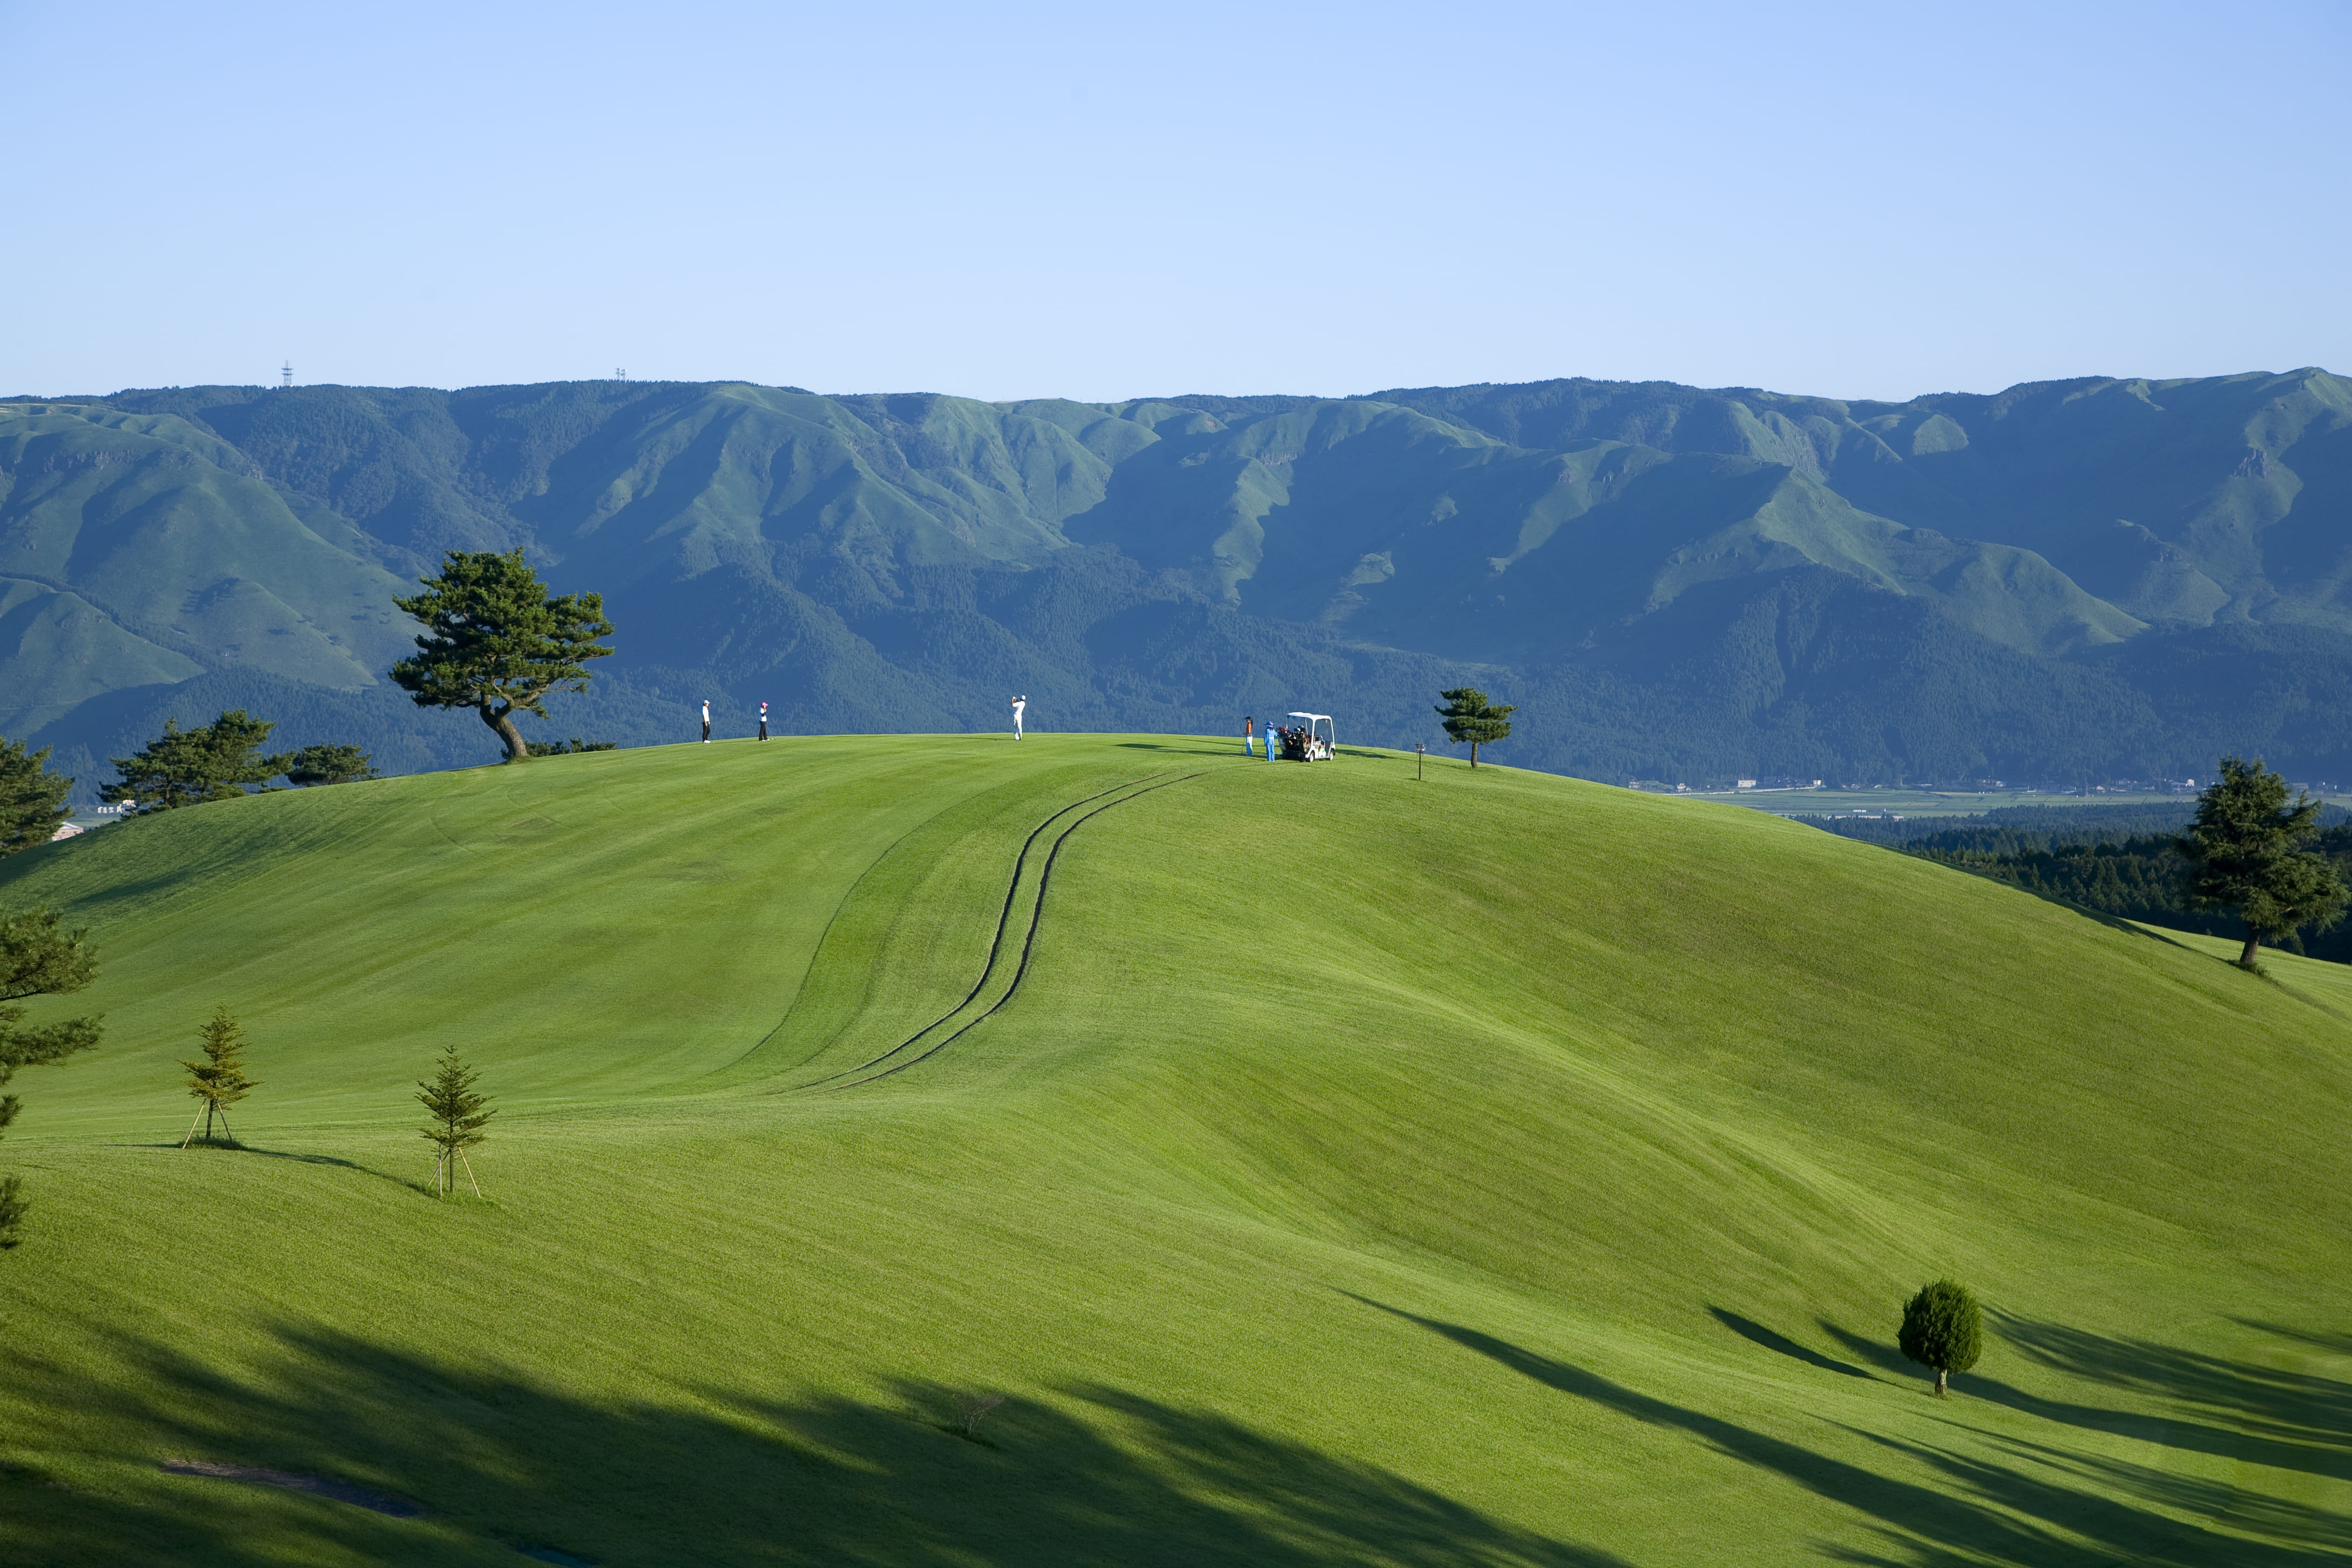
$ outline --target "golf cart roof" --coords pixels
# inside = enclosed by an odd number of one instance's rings
[[[1329,722],[1330,715],[1297,711],[1292,711],[1285,716],[1295,718]]]

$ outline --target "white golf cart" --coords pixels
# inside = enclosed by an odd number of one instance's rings
[[[1330,715],[1292,711],[1287,717],[1301,723],[1277,731],[1281,738],[1280,756],[1284,760],[1309,761],[1332,760],[1336,752],[1336,731]]]

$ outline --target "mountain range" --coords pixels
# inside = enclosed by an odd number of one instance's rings
[[[1473,683],[1521,710],[1497,760],[1618,782],[1801,774],[1849,783],[2201,775],[2221,751],[2256,752],[2303,777],[2352,771],[2352,384],[2308,369],[2185,381],[2087,378],[1891,404],[1594,380],[1382,391],[1360,397],[1179,395],[1111,404],[820,394],[739,383],[583,382],[464,389],[210,386],[0,400],[0,733],[54,746],[86,794],[169,716],[197,722],[231,705],[281,721],[275,744],[357,739],[394,772],[492,760],[495,738],[468,715],[418,711],[383,679],[415,631],[390,602],[449,549],[524,549],[555,587],[604,593],[620,651],[532,733],[645,742],[691,738],[695,706],[710,698],[723,733],[745,733],[763,699],[779,732],[995,730],[1016,692],[1044,729],[1237,731],[1243,714],[1332,711],[1344,742],[1441,742],[1430,708],[1440,687]]]

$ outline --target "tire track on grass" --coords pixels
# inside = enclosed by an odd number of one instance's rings
[[[1019,850],[983,967],[972,988],[946,1012],[887,1050],[869,1060],[800,1086],[811,1089],[866,1070],[905,1050],[956,1016],[980,995],[995,969],[1031,850],[1039,837],[1059,818],[1102,797],[1151,784],[1151,780],[1164,778],[1168,770],[1136,780],[1121,782],[1103,791],[1057,807],[1032,829]]]
[[[1202,775],[1197,772],[1155,784],[1143,781],[1144,786],[1086,813],[1068,824],[1054,839],[1040,873],[1027,929],[1023,941],[1019,961],[1007,989],[994,1003],[954,1031],[915,1056],[862,1078],[845,1083],[838,1083],[826,1092],[862,1086],[907,1069],[936,1055],[1004,1006],[1013,999],[1027,972],[1033,955],[1034,942],[1040,927],[1053,868],[1062,849],[1078,828],[1097,816],[1147,795]],[[984,971],[981,982],[959,1007],[892,1049],[861,1067],[834,1076],[838,1079],[874,1067],[906,1049],[931,1029],[945,1022],[980,994],[986,983],[989,972]],[[1009,890],[1006,910],[1011,909],[1012,894]],[[991,968],[992,972],[995,951],[992,947]],[[1019,884],[1016,868],[1015,890]],[[1038,831],[1042,832],[1045,824],[1041,824]],[[821,1084],[832,1080],[817,1080]]]

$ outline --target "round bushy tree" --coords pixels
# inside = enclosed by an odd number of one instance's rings
[[[1899,1348],[1906,1358],[1937,1372],[1935,1392],[1939,1397],[1946,1393],[1948,1374],[1971,1369],[1979,1359],[1982,1339],[1981,1314],[1976,1300],[1963,1285],[1944,1279],[1924,1287],[1906,1305],[1898,1338]]]

